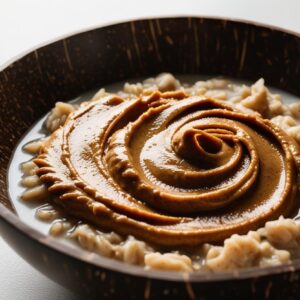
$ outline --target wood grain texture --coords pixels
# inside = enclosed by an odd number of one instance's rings
[[[103,299],[209,299],[294,299],[300,292],[300,262],[289,266],[274,268],[262,276],[261,271],[251,271],[250,275],[230,274],[208,280],[201,275],[193,274],[186,278],[177,276],[175,281],[166,275],[156,277],[156,273],[147,274],[141,269],[125,275],[114,268],[100,266],[107,259],[103,258],[93,260],[74,251],[73,257],[49,247],[55,245],[55,241],[38,235],[34,230],[22,230],[22,224],[19,219],[14,219],[7,211],[13,209],[7,194],[6,172],[10,157],[15,146],[19,139],[30,126],[53,106],[56,101],[67,101],[87,91],[109,83],[133,77],[153,75],[165,71],[176,73],[215,75],[223,75],[251,80],[264,77],[268,85],[272,85],[300,96],[300,37],[288,33],[255,25],[224,20],[185,17],[177,18],[142,20],[118,24],[81,33],[40,48],[28,54],[0,72],[0,226],[1,234],[17,252],[37,268],[53,279],[92,298],[100,295]],[[137,270],[123,264],[120,271]],[[111,261],[110,266],[118,264]]]

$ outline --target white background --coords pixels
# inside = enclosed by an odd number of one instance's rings
[[[20,53],[47,41],[84,28],[93,27],[115,21],[152,16],[193,15],[219,16],[258,21],[262,23],[274,25],[300,32],[300,0],[181,0],[105,0],[87,0],[83,1],[69,0],[18,0],[0,0],[0,66]],[[0,237],[0,300],[31,299],[41,300],[46,299],[64,300],[69,299],[78,299],[75,295],[54,283],[36,271],[13,252]]]

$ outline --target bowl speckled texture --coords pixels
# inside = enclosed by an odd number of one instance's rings
[[[9,160],[16,144],[25,131],[38,119],[53,107],[55,102],[59,100],[67,101],[84,92],[109,83],[134,77],[153,75],[163,71],[187,74],[223,75],[251,80],[264,77],[269,85],[300,95],[300,36],[276,29],[228,20],[183,17],[132,21],[100,28],[78,34],[58,41],[33,51],[12,63],[0,72],[0,231],[2,236],[19,254],[36,268],[54,280],[63,285],[83,294],[88,298],[115,299],[281,299],[295,299],[300,292],[300,259],[291,264],[261,269],[257,268],[230,273],[208,274],[188,274],[154,271],[146,271],[139,267],[129,265],[101,257],[92,259],[87,252],[77,249],[71,251],[65,246],[49,236],[45,236],[24,224],[15,213],[12,203],[8,196],[6,177]]]

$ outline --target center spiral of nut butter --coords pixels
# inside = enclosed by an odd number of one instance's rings
[[[154,92],[150,95],[126,100],[114,95],[107,96],[97,101],[83,104],[79,110],[70,115],[64,126],[54,132],[35,161],[39,167],[38,176],[49,185],[49,191],[58,195],[57,202],[63,206],[67,212],[101,227],[124,234],[130,234],[142,239],[161,245],[192,245],[201,243],[222,241],[233,233],[244,233],[260,226],[268,220],[291,214],[295,204],[295,198],[298,182],[299,154],[295,143],[281,130],[269,121],[255,115],[246,114],[223,102],[201,97],[190,97],[181,91],[164,93]]]

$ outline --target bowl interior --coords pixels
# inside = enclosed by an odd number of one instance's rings
[[[56,101],[67,101],[90,90],[115,82],[137,77],[145,77],[166,71],[178,74],[201,74],[211,76],[225,76],[252,81],[261,77],[265,78],[267,84],[300,96],[300,62],[298,58],[300,53],[300,39],[297,35],[248,23],[216,19],[183,17],[175,18],[140,20],[107,26],[71,36],[35,50],[18,59],[0,72],[0,101],[1,105],[0,116],[0,216],[26,233],[30,232],[33,238],[40,238],[40,234],[24,225],[15,215],[15,210],[7,191],[7,168],[12,152],[18,141],[30,126],[54,106]],[[253,274],[285,271],[289,266],[283,266],[242,271],[238,271],[239,276],[252,276]],[[191,274],[192,280],[230,278],[237,275],[227,273],[212,275]],[[121,263],[107,263],[108,259],[99,257],[98,266],[109,266],[118,270],[123,268]],[[152,271],[150,276],[178,279],[182,275]],[[126,265],[126,271],[143,276],[147,273],[140,268]],[[54,241],[48,239],[42,242],[61,251],[69,252]],[[300,267],[300,261],[294,261],[294,267]],[[78,259],[86,259],[78,254]]]

